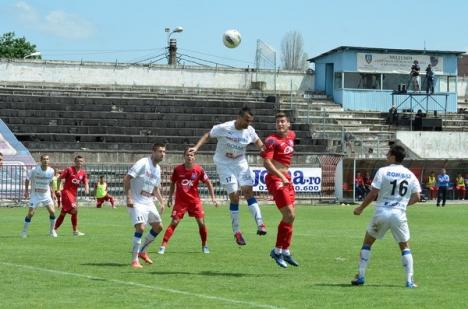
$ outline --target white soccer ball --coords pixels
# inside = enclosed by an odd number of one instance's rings
[[[231,30],[228,30],[223,33],[223,42],[226,47],[231,48],[236,48],[241,42],[241,35],[238,30],[233,29],[229,29]]]

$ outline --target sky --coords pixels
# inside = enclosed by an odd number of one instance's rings
[[[447,0],[443,1],[421,0],[394,0],[390,1],[368,0],[286,0],[238,0],[234,1],[216,0],[113,0],[0,0],[0,35],[7,32],[15,32],[16,36],[25,38],[36,46],[45,60],[61,60],[125,62],[131,63],[156,60],[158,55],[164,54],[167,43],[165,28],[183,27],[184,31],[170,36],[177,39],[178,52],[189,57],[184,57],[183,64],[204,63],[200,59],[219,64],[245,68],[255,66],[256,45],[259,39],[276,51],[278,67],[281,63],[281,42],[288,32],[295,31],[303,35],[304,51],[310,58],[339,46],[349,46],[416,49],[468,51],[468,0]],[[242,34],[242,42],[237,48],[229,49],[222,44],[222,33],[228,29],[236,29]]]

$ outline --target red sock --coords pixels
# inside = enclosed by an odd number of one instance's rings
[[[285,224],[282,220],[278,226],[277,238],[276,243],[276,248],[283,248],[283,245],[286,233],[285,226],[286,222]]]
[[[291,244],[292,237],[293,231],[293,226],[294,225],[285,223],[285,233],[283,243],[283,250],[285,250],[289,248]]]
[[[71,215],[71,220],[73,231],[76,231],[77,229],[78,218],[77,213]]]
[[[202,244],[202,246],[205,246],[206,245],[207,237],[207,229],[205,225],[201,227],[199,227],[199,232]]]
[[[174,232],[176,226],[170,224],[166,230],[166,231],[163,238],[163,245],[166,245],[169,240]]]
[[[66,214],[67,213],[61,212],[55,223],[55,225],[54,229],[57,230],[61,225],[62,224]]]

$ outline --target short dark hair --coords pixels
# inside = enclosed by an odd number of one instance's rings
[[[285,112],[280,111],[276,113],[275,118],[275,119],[282,118],[287,118],[289,122],[289,118]]]
[[[184,149],[183,155],[185,156],[188,152],[189,150],[192,146],[190,147],[188,147]]]
[[[152,149],[153,151],[157,149],[158,148],[166,148],[166,144],[162,143],[154,143]]]
[[[253,116],[253,114],[251,110],[248,106],[243,106],[239,111],[239,116],[244,116],[242,115],[249,114],[251,116]]]
[[[100,175],[99,178],[104,178],[105,176],[104,175]]]
[[[78,159],[84,159],[84,157],[80,155],[76,155],[78,156],[75,156],[74,160],[76,161]]]
[[[45,157],[48,156],[46,157],[50,156],[47,154],[43,154],[40,156],[40,160],[41,160]]]
[[[389,153],[390,155],[395,156],[395,161],[401,164],[406,156],[406,152],[405,148],[400,145],[392,145],[390,148]]]
[[[0,152],[0,156],[3,156],[3,153]]]

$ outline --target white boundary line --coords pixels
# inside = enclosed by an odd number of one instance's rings
[[[281,307],[250,302],[213,296],[202,294],[187,292],[185,291],[144,284],[130,281],[125,281],[121,280],[104,278],[82,274],[63,271],[37,267],[26,265],[17,264],[5,262],[0,262],[0,264],[12,267],[16,267],[29,270],[38,271],[55,274],[70,276],[87,279],[94,280],[102,280],[121,285],[126,285],[161,291],[189,296],[218,301],[228,303],[246,305],[253,307],[260,308],[280,309]]]

